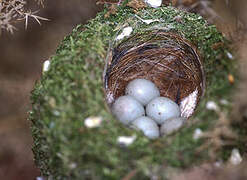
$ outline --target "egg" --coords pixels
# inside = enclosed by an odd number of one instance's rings
[[[122,96],[117,99],[114,103],[112,107],[112,112],[116,117],[118,120],[124,124],[128,124],[139,117],[145,115],[145,111],[143,105],[137,101],[137,100],[132,97],[127,95],[128,96]]]
[[[181,128],[184,123],[186,119],[187,118],[179,117],[177,118],[172,118],[168,119],[165,121],[164,122],[161,126],[160,131],[161,135],[168,135],[176,131]]]
[[[180,109],[178,105],[175,102],[168,98],[164,97],[158,97],[150,101],[146,107],[146,115],[153,119],[159,124],[163,124],[167,119],[180,117]]]
[[[140,117],[135,120],[131,123],[131,126],[142,131],[144,134],[146,136],[151,139],[154,139],[159,137],[159,128],[156,122],[150,118],[145,116],[141,116],[143,117]]]
[[[137,100],[142,104],[145,106],[146,105],[153,99],[160,96],[160,94],[159,90],[154,83],[148,80],[144,79],[134,79],[136,80],[132,80],[127,86],[125,90],[125,94],[133,97]]]

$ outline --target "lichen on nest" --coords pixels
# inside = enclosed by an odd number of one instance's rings
[[[141,179],[148,178],[155,172],[158,177],[165,178],[166,174],[164,170],[156,172],[155,169],[162,169],[163,165],[181,168],[189,167],[207,159],[208,155],[206,151],[197,152],[196,149],[201,145],[203,141],[196,141],[192,138],[194,130],[199,127],[204,130],[208,130],[217,119],[216,114],[205,109],[205,104],[209,99],[217,102],[221,98],[231,99],[230,93],[234,89],[227,79],[228,74],[235,74],[235,62],[227,56],[228,49],[226,41],[213,25],[208,25],[204,19],[197,15],[184,12],[171,7],[163,7],[155,9],[147,8],[134,13],[131,8],[120,7],[116,14],[105,18],[106,9],[86,25],[80,25],[73,30],[72,34],[66,37],[51,60],[50,68],[36,85],[32,93],[32,111],[30,111],[30,120],[32,121],[33,149],[35,160],[43,175],[51,179],[118,179],[135,170],[135,178]],[[199,122],[190,126],[186,126],[178,132],[169,137],[160,138],[154,141],[148,139],[139,132],[126,128],[112,117],[105,104],[102,75],[108,50],[112,42],[123,28],[128,26],[133,27],[133,34],[154,29],[161,29],[178,33],[188,40],[197,47],[204,60],[204,67],[206,79],[206,93],[193,118],[200,118]],[[100,127],[92,128],[85,126],[84,120],[91,116],[99,116],[103,119]],[[132,144],[124,148],[117,140],[119,136],[136,137]],[[140,19],[149,20],[147,19],[158,20],[151,23],[145,23]],[[229,107],[223,110],[229,113]]]

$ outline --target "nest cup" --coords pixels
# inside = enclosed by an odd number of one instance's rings
[[[149,80],[156,84],[156,85],[160,91],[161,96],[170,98],[177,103],[180,107],[182,117],[189,118],[195,110],[205,89],[205,77],[201,59],[196,47],[180,35],[173,32],[166,32],[159,30],[153,30],[135,34],[126,39],[111,49],[107,57],[107,63],[104,75],[104,84],[106,101],[110,108],[116,99],[125,94],[125,89],[129,82],[135,79],[140,78]]]

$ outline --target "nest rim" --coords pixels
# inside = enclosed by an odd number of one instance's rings
[[[123,95],[126,87],[129,82],[134,79],[140,78],[149,80],[156,84],[156,85],[160,91],[161,96],[170,98],[174,101],[180,106],[181,112],[181,116],[187,118],[191,117],[195,111],[199,103],[201,98],[204,96],[206,87],[206,79],[204,70],[203,65],[203,61],[198,50],[196,46],[192,44],[189,40],[185,39],[182,35],[176,32],[169,32],[157,29],[159,30],[149,30],[139,33],[130,36],[119,43],[115,47],[111,47],[106,58],[106,62],[103,76],[104,90],[105,97],[106,103],[110,109],[117,98]],[[160,41],[159,37],[163,42],[164,38],[170,40],[174,38],[174,41],[181,43],[183,47],[189,47],[189,56],[192,56],[196,62],[196,68],[200,71],[196,72],[199,74],[199,82],[197,79],[197,86],[194,87],[193,90],[188,92],[179,99],[175,99],[174,96],[169,95],[165,95],[162,91],[161,85],[155,81],[142,75],[140,76],[133,76],[136,78],[130,78],[126,81],[122,87],[121,93],[116,93],[116,91],[111,89],[117,86],[111,86],[110,79],[112,75],[118,71],[122,67],[117,64],[122,61],[123,63],[124,61],[120,59],[126,56],[128,61],[128,58],[131,54],[131,52],[135,52],[135,53],[145,47],[144,51],[152,50],[157,51],[157,46],[150,44],[154,39]],[[151,39],[145,39],[145,36],[149,36]],[[116,72],[111,72],[114,67]],[[150,57],[155,55],[153,53]],[[133,40],[137,40],[136,42]],[[133,58],[134,60],[137,58]],[[144,38],[141,37],[144,36]]]

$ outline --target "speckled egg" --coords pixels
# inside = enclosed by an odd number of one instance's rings
[[[154,83],[148,80],[144,79],[136,79],[132,81],[127,85],[125,92],[126,94],[131,96],[138,100],[139,102],[145,106],[146,105],[153,99],[160,96],[160,94],[159,90]]]
[[[151,139],[153,139],[158,138],[160,134],[159,132],[159,128],[156,122],[150,118],[145,116],[141,116],[143,117],[140,117],[135,120],[131,123],[131,126],[142,131],[144,134],[146,136]]]
[[[178,105],[175,102],[168,98],[164,97],[158,97],[150,101],[146,107],[146,115],[153,119],[159,124],[160,124],[164,123],[167,119],[180,117],[180,109]]]
[[[145,111],[143,105],[137,101],[137,100],[130,96],[121,96],[115,101],[112,107],[112,112],[116,117],[118,120],[124,124],[128,124],[132,121],[144,115],[145,115]]]

